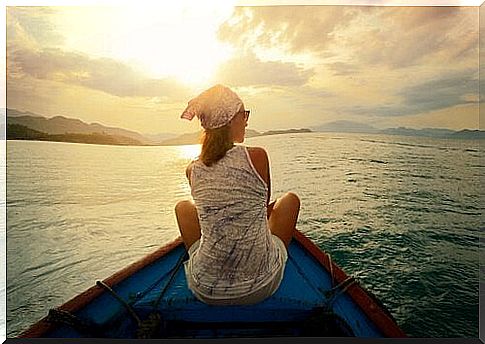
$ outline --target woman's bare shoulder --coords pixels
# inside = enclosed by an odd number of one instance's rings
[[[268,155],[265,149],[261,147],[247,147],[248,152],[252,160],[258,160],[267,161],[268,159]]]
[[[186,168],[186,174],[187,178],[191,179],[190,178],[190,174],[194,164],[196,161],[197,160],[193,160],[191,161],[190,161]]]
[[[249,156],[254,167],[263,180],[265,181],[267,185],[270,185],[269,162],[268,155],[265,149],[260,147],[247,147]]]

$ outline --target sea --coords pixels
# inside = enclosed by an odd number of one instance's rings
[[[479,337],[479,289],[480,275],[479,234],[484,228],[484,194],[480,182],[485,176],[484,160],[481,156],[480,141],[366,134],[320,133],[295,133],[248,138],[244,144],[264,147],[269,155],[272,179],[272,200],[290,191],[300,195],[301,207],[297,227],[330,255],[347,274],[355,277],[363,287],[377,296],[394,317],[401,328],[411,337]],[[200,145],[174,146],[119,146],[7,140],[6,226],[7,234],[6,322],[7,338],[14,337],[47,314],[48,310],[61,304],[119,270],[179,236],[173,208],[177,201],[191,198],[184,167],[200,153]]]

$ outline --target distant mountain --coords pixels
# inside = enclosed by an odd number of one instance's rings
[[[109,127],[96,123],[88,124],[78,119],[74,119],[61,116],[56,116],[51,118],[47,118],[39,115],[30,113],[26,114],[13,109],[7,109],[7,126],[15,124],[24,126],[37,131],[50,135],[77,134],[96,134],[116,136],[129,138],[142,144],[154,144],[155,142],[136,132],[114,127]]]
[[[324,132],[356,133],[370,133],[392,135],[430,137],[456,139],[485,139],[485,131],[475,130],[468,130],[456,131],[448,129],[434,128],[415,129],[403,127],[382,129],[378,129],[364,123],[341,120],[339,121],[330,122],[313,128],[315,131]]]
[[[353,133],[375,133],[379,132],[379,130],[371,126],[364,123],[357,122],[344,120],[339,120],[337,121],[329,122],[319,126],[311,127],[314,131],[325,132],[339,132],[346,133],[344,132]]]
[[[35,130],[19,124],[8,124],[7,129],[7,139],[45,141],[62,142],[81,143],[100,144],[113,145],[145,145],[142,143],[132,138],[123,136],[98,133],[88,133],[90,134],[81,133],[49,134]]]
[[[25,112],[19,111],[15,109],[7,109],[7,115],[11,117],[27,116],[38,117],[43,117],[43,116],[30,112]]]
[[[397,128],[390,128],[379,131],[381,132],[379,133],[391,135],[412,136],[430,137],[448,139],[485,139],[485,131],[477,130],[471,130],[467,129],[458,131],[447,129],[432,128],[416,129],[402,127]]]
[[[202,131],[198,131],[200,132],[189,133],[183,134],[174,138],[166,140],[164,140],[159,144],[164,145],[185,145],[196,144],[200,143],[200,142],[202,135]]]
[[[485,139],[485,131],[477,130],[470,130],[466,129],[456,132],[454,132],[448,135],[449,138],[470,139]]]
[[[455,133],[455,131],[447,129],[428,128],[420,129],[415,129],[403,127],[396,128],[390,128],[379,131],[381,132],[379,133],[391,135],[414,136],[419,136],[432,137],[443,138]]]
[[[7,139],[30,140],[42,140],[47,138],[48,134],[38,131],[34,130],[22,125],[16,124],[9,124],[7,128]]]
[[[258,136],[273,135],[283,134],[296,133],[308,133],[312,132],[312,130],[304,128],[305,129],[296,129],[278,130],[272,130],[264,132]]]
[[[261,133],[255,130],[251,129],[246,129],[245,136],[247,138],[259,136],[263,135]]]
[[[1,132],[6,126],[7,139],[25,139],[70,142],[127,145],[179,145],[200,143],[202,132],[189,133],[178,136],[170,133],[152,134],[143,135],[137,132],[115,127],[109,127],[96,123],[88,124],[78,119],[69,118],[62,116],[57,116],[49,118],[30,112],[23,112],[13,109],[6,109],[6,117],[0,125]],[[340,120],[307,129],[270,130],[262,133],[251,129],[246,129],[246,138],[261,136],[294,133],[306,133],[314,131],[323,132],[364,133],[371,133],[392,135],[417,136],[456,139],[485,139],[485,131],[475,130],[467,130],[455,131],[447,129],[428,128],[422,129],[415,129],[403,127],[396,128],[378,129],[364,123]]]
[[[177,134],[169,133],[161,133],[157,134],[144,134],[142,135],[153,142],[158,143],[159,143],[165,140],[171,139],[176,137],[178,136]]]

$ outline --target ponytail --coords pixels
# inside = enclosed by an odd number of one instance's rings
[[[201,153],[199,159],[207,166],[211,166],[225,156],[226,152],[233,147],[233,143],[230,130],[229,125],[224,126],[219,128],[213,129],[205,129],[202,139],[202,144]]]

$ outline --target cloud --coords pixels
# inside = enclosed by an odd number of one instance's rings
[[[404,103],[405,109],[409,109],[409,111],[416,112],[420,111],[425,112],[442,109],[455,106],[476,103],[476,100],[469,96],[478,93],[478,79],[475,74],[476,70],[472,69],[465,72],[455,73],[432,80],[427,81],[412,87],[405,88],[397,94],[404,99]],[[409,112],[404,110],[404,113]]]
[[[311,126],[325,118],[333,118],[334,113],[332,105],[335,95],[322,88],[317,88],[306,85],[301,87],[283,86],[263,86],[255,88],[247,87],[241,88],[237,90],[247,107],[251,109],[252,114],[249,127],[258,130],[263,130],[293,128],[299,128]]]
[[[173,101],[185,101],[191,94],[190,90],[172,78],[156,79],[148,77],[139,71],[124,63],[111,58],[94,58],[82,53],[67,51],[62,48],[65,38],[57,31],[57,27],[53,24],[53,17],[59,14],[55,7],[8,7],[7,12],[7,78],[11,86],[14,81],[27,75],[37,79],[55,81],[102,91],[118,97],[157,97],[164,100]]]
[[[64,36],[59,33],[51,21],[52,17],[57,14],[57,10],[53,7],[7,7],[6,12],[6,16],[7,48],[10,48],[13,44],[31,48],[36,48],[48,46],[59,46],[63,44],[65,40]]]
[[[342,62],[336,62],[332,63],[329,63],[325,65],[325,67],[332,71],[334,76],[350,76],[355,75],[362,71],[360,67],[355,64]]]
[[[175,132],[180,133],[198,130],[197,121],[188,122],[180,119],[180,114],[187,103],[172,103],[155,98],[144,98],[118,97],[94,89],[48,80],[36,79],[26,75],[21,79],[7,82],[8,96],[7,104],[9,108],[13,108],[23,111],[28,111],[48,117],[59,115],[74,118],[78,118],[88,123],[98,122],[104,125],[124,128],[141,132]]]
[[[294,63],[278,61],[261,61],[252,53],[248,53],[243,56],[239,55],[220,66],[216,74],[215,79],[223,83],[234,86],[301,86],[307,83],[310,78],[315,74],[312,69],[304,69],[298,66]]]
[[[341,44],[351,49],[351,57],[359,60],[361,64],[380,65],[386,65],[392,68],[403,68],[424,63],[428,64],[461,62],[465,58],[474,59],[478,48],[477,10],[473,8],[445,7],[425,7],[421,8],[393,7],[377,8],[373,11],[368,10],[360,19],[364,24],[360,26],[358,34],[348,34],[343,36]],[[372,20],[380,24],[375,26]]]
[[[424,58],[439,55],[444,63],[460,61],[464,58],[473,58],[478,49],[478,9],[471,7],[401,7],[347,6],[267,6],[265,7],[243,7],[236,10],[231,18],[222,25],[219,31],[220,39],[245,49],[277,47],[291,54],[305,53],[309,52],[320,58],[340,58],[342,62],[352,60],[364,65],[386,65],[392,68],[403,68],[425,62],[432,63]]]
[[[398,91],[394,95],[402,102],[387,102],[381,105],[375,106],[355,105],[342,107],[344,111],[358,115],[375,116],[389,116],[389,117],[414,115],[459,106],[471,105],[477,103],[478,85],[478,79],[476,76],[476,70],[470,68],[468,71],[456,73],[452,72],[446,75],[442,75],[430,80],[426,80],[411,86],[407,86]]]
[[[103,91],[109,94],[121,97],[158,97],[165,98],[175,101],[181,101],[190,96],[189,90],[172,79],[158,79],[148,78],[129,66],[113,59],[105,58],[92,58],[84,54],[72,52],[67,52],[57,48],[50,48],[39,50],[19,49],[8,50],[7,58],[11,72],[7,73],[7,78],[13,78],[23,74],[39,79],[57,81]]]
[[[251,47],[258,46],[262,47],[283,46],[290,52],[299,52],[307,50],[316,51],[321,51],[326,49],[328,45],[334,38],[332,34],[337,28],[345,26],[352,18],[354,12],[351,8],[343,6],[266,6],[264,7],[240,7],[236,9],[232,17],[221,26],[218,33],[219,39],[244,47]]]
[[[478,31],[478,13],[476,8],[444,7],[303,6],[237,7],[232,16],[219,28],[218,37],[233,46],[235,54],[216,71],[213,80],[233,86],[253,111],[252,124],[267,129],[309,126],[337,119],[375,121],[377,126],[381,123],[419,122],[418,117],[440,120],[459,107],[463,114],[474,107],[477,101]],[[106,118],[107,123],[134,128],[151,127],[155,118],[164,117],[160,128],[166,125],[177,131],[183,131],[187,122],[164,120],[178,117],[187,101],[198,93],[171,78],[158,79],[148,76],[127,63],[111,58],[100,58],[66,49],[62,33],[52,25],[55,8],[26,9],[9,7],[7,14],[7,84],[10,105],[45,114],[66,113],[94,121]]]

